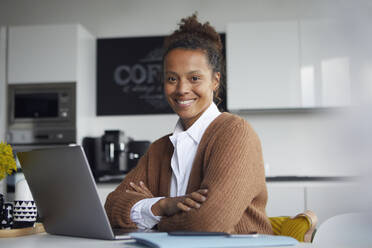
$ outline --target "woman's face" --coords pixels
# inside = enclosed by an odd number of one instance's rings
[[[190,50],[178,48],[173,50],[172,50],[166,55],[164,63],[164,89],[167,100],[172,108],[178,115],[181,119],[185,130],[189,128],[201,115],[209,106],[213,100],[213,92],[218,88],[220,77],[220,73],[214,73],[208,62],[206,55],[202,50]]]

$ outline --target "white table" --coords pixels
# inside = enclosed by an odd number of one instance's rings
[[[0,238],[0,247],[3,248],[52,248],[50,247],[57,248],[109,248],[122,248],[126,247],[130,248],[145,248],[147,247],[133,242],[134,241],[124,240],[112,241],[92,239],[70,237],[53,235],[45,234],[37,234],[28,236],[13,238]],[[307,243],[301,243],[296,246],[290,246],[290,248],[302,248],[315,247],[311,244]]]

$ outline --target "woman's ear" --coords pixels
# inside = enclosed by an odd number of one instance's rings
[[[218,90],[217,89],[219,88],[220,83],[221,73],[219,72],[215,72],[213,78],[213,90],[214,92]]]

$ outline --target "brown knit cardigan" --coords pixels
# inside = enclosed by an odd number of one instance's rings
[[[203,203],[199,209],[193,209],[188,212],[182,212],[170,217],[163,217],[158,224],[158,230],[163,231],[188,230],[197,231],[220,231],[232,233],[247,233],[254,232],[272,234],[272,229],[265,210],[267,199],[267,193],[261,147],[259,139],[252,127],[242,118],[228,113],[222,113],[207,128],[199,144],[190,176],[186,193],[190,193],[202,188],[208,188],[207,200]],[[173,152],[173,146],[167,135],[152,143],[147,152],[140,160],[137,166],[125,177],[123,181],[107,198],[105,206],[112,227],[136,228],[136,224],[130,220],[130,212],[133,205],[144,197],[130,195],[124,191],[130,189],[129,182],[138,184],[142,179],[155,197],[163,196],[169,197],[172,171],[171,166],[171,159]]]

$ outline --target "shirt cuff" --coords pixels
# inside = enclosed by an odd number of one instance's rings
[[[131,220],[135,223],[139,229],[150,229],[160,222],[161,218],[161,216],[154,216],[154,215],[151,210],[152,206],[157,202],[164,197],[157,197],[153,198],[147,198],[139,201],[132,207],[130,215]]]

